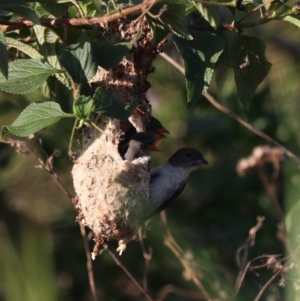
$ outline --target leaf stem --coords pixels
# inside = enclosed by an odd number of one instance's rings
[[[68,153],[70,154],[72,147],[74,137],[75,133],[76,128],[77,130],[77,125],[79,121],[78,117],[77,119],[76,117],[72,130],[69,144]]]
[[[258,10],[264,6],[265,6],[273,2],[274,2],[274,0],[270,0],[270,1],[265,2],[257,6],[244,16],[239,20],[236,23],[236,25],[239,25],[242,21],[248,17],[254,12]]]
[[[103,134],[104,134],[104,131],[97,126],[94,122],[91,122],[92,125],[99,131]]]

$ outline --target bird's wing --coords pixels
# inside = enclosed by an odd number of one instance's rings
[[[155,209],[148,215],[147,214],[146,220],[150,218],[159,213],[169,206],[182,192],[184,189],[187,183],[187,179],[185,179],[181,182],[177,183],[177,187],[178,187],[174,192],[174,186],[165,187],[165,201],[159,206]],[[159,174],[153,173],[155,174],[151,174],[151,180],[152,180],[157,177],[158,178],[159,178]]]
[[[184,189],[186,185],[186,182],[180,189],[176,190],[174,194],[173,194],[162,204],[151,213],[147,216],[147,220],[148,219],[159,213],[165,209],[181,194]]]

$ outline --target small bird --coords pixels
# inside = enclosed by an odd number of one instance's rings
[[[124,159],[130,162],[138,158],[146,155],[151,151],[160,151],[160,150],[156,145],[156,144],[159,139],[159,137],[149,133],[144,132],[140,132],[133,135],[129,143],[128,148],[124,156]]]
[[[166,138],[165,134],[170,134],[168,130],[165,128],[163,126],[159,120],[152,116],[151,115],[150,120],[146,127],[146,131],[147,133],[151,133],[155,135],[162,137],[159,139]]]
[[[191,148],[181,148],[170,157],[166,163],[151,170],[150,177],[150,183],[149,212],[150,212],[146,218],[147,219],[162,211],[174,201],[183,191],[187,183],[190,173],[198,168],[202,165],[207,165],[208,163],[197,149]]]
[[[166,138],[165,134],[169,134],[169,131],[163,127],[159,120],[158,120],[152,116],[151,115],[149,122],[146,127],[146,132],[155,136],[156,136],[156,142],[164,138]],[[137,133],[135,127],[131,125],[125,132],[125,133],[120,141],[118,146],[118,150],[122,158],[124,158],[124,156],[127,151],[129,144],[129,143],[133,136]],[[128,122],[127,121],[126,126]]]

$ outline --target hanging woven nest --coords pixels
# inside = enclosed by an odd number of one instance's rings
[[[92,121],[98,128],[85,126],[81,133],[81,151],[73,166],[72,172],[74,188],[77,195],[73,201],[75,206],[79,213],[77,217],[78,221],[93,230],[96,243],[93,255],[97,255],[101,244],[110,239],[115,239],[119,241],[119,246],[117,250],[121,253],[125,250],[127,242],[137,238],[138,229],[143,225],[145,216],[147,212],[147,204],[149,196],[149,168],[150,156],[145,156],[138,158],[131,162],[122,159],[118,150],[119,141],[128,128],[134,126],[138,132],[144,131],[151,115],[151,107],[145,95],[150,86],[146,79],[147,75],[153,70],[152,62],[161,48],[162,44],[154,48],[151,45],[151,32],[147,23],[141,19],[139,32],[143,33],[138,42],[117,67],[112,70],[106,70],[100,67],[91,82],[91,86],[95,88],[100,86],[112,92],[126,103],[137,102],[138,106],[126,123],[115,119],[96,114],[91,117]],[[122,36],[128,39],[137,34],[138,30],[133,23],[120,19],[114,26],[115,38],[120,32],[121,27],[123,31]]]

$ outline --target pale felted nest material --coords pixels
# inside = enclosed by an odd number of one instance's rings
[[[77,196],[78,203],[76,205],[80,212],[79,218],[80,222],[92,229],[98,241],[112,238],[119,240],[119,247],[117,250],[121,253],[125,250],[127,242],[135,238],[137,234],[139,227],[143,225],[146,208],[149,195],[149,179],[150,177],[148,169],[150,157],[146,156],[137,159],[131,162],[122,159],[118,151],[118,145],[119,121],[114,119],[97,115],[97,124],[103,132],[102,134],[97,128],[86,128],[82,141],[82,153],[75,162],[72,172],[74,186]]]
[[[118,151],[119,137],[127,129],[121,128],[119,120],[102,116],[95,114],[91,120],[102,130],[100,131],[93,127],[85,127],[81,134],[82,150],[74,165],[72,172],[74,186],[77,196],[73,201],[79,213],[77,219],[83,224],[92,229],[95,235],[96,244],[92,255],[97,255],[100,246],[105,240],[116,239],[120,242],[117,250],[121,253],[125,250],[127,242],[136,238],[139,227],[143,226],[145,216],[147,212],[147,204],[149,196],[149,166],[150,156],[145,156],[130,162],[123,160]],[[99,66],[94,78],[90,81],[91,87],[95,89],[100,86],[111,91],[126,103],[137,103],[137,108],[128,119],[128,124],[135,127],[138,132],[145,131],[151,112],[151,106],[145,95],[150,86],[147,80],[147,75],[153,71],[152,63],[166,41],[163,41],[156,46],[152,46],[152,36],[150,27],[147,23],[145,18],[141,18],[138,22],[131,22],[121,18],[111,25],[111,41],[132,40],[139,34],[139,38],[126,57],[115,67],[109,70],[105,70]]]

